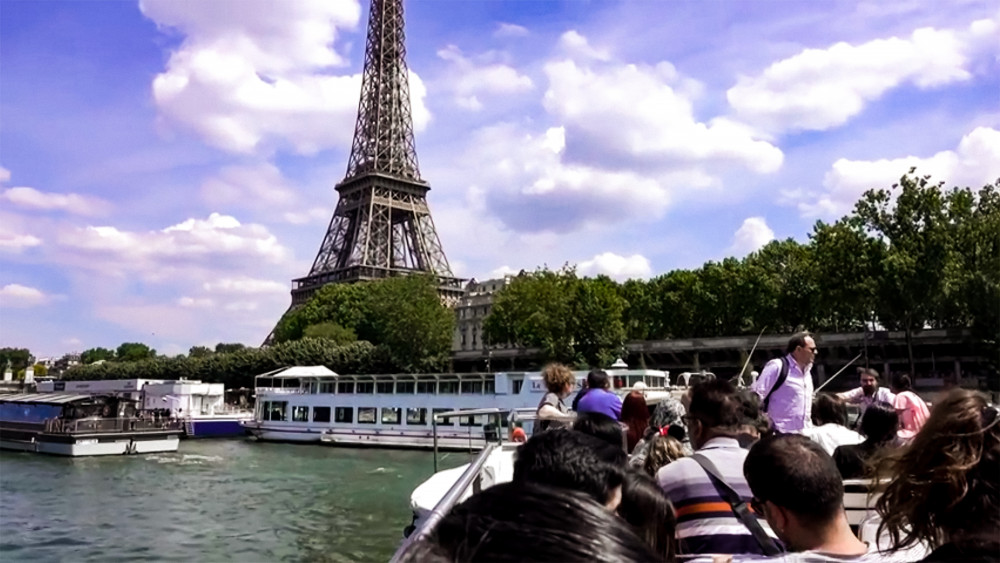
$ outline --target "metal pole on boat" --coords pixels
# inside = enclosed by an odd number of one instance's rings
[[[830,382],[838,376],[845,370],[849,367],[859,358],[864,354],[860,353],[856,356],[837,372],[818,387],[815,389],[814,393],[817,393],[821,390]]]
[[[437,422],[436,415],[432,413],[432,424],[433,446],[433,465],[434,473],[438,473],[438,443],[437,426]]]
[[[743,375],[745,372],[758,345],[763,333],[766,329],[766,327],[761,330],[758,336],[741,370],[736,377],[742,382]]]

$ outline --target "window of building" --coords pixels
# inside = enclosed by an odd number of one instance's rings
[[[396,381],[396,394],[413,394],[415,389],[415,381]]]
[[[427,408],[407,408],[407,414],[406,423],[409,425],[426,425]]]
[[[402,413],[402,408],[381,408],[381,420],[382,424],[400,424]]]
[[[358,407],[358,423],[367,424],[376,424],[377,409],[373,407]]]
[[[309,408],[308,406],[294,406],[293,409],[292,418],[293,422],[308,422]]]
[[[320,382],[319,393],[330,394],[334,393],[336,384],[333,382]]]
[[[438,387],[438,394],[457,394],[459,390],[459,381],[440,381]]]
[[[477,345],[477,329],[473,327],[471,344],[474,349]]]
[[[286,416],[287,406],[287,401],[273,401],[267,402],[264,403],[264,415],[263,419],[269,421],[283,421],[287,420]]]
[[[513,388],[512,393],[514,394],[518,394],[520,393],[524,383],[523,379],[518,379],[513,381]]]
[[[374,382],[357,382],[356,387],[356,393],[361,394],[370,394],[374,392],[375,386]]]
[[[340,423],[353,423],[353,407],[335,407],[335,422]]]
[[[484,383],[484,387],[483,392],[486,394],[495,394],[495,379],[487,379]]]
[[[337,383],[337,393],[343,394],[347,394],[354,393],[354,381],[341,381]]]
[[[330,422],[331,408],[329,407],[313,407],[313,422]]]
[[[417,381],[417,394],[436,394],[436,381]]]
[[[461,344],[464,348],[466,346],[467,340],[467,336],[465,332],[463,331],[462,333]]]
[[[394,381],[380,381],[376,383],[376,392],[380,394],[393,394],[394,385]]]
[[[482,394],[483,390],[483,385],[482,381],[461,381],[461,394]]]

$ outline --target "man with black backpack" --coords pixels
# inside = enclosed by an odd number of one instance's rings
[[[817,352],[815,341],[808,332],[800,332],[792,336],[788,343],[785,356],[771,360],[763,368],[760,375],[751,388],[762,398],[762,408],[770,417],[776,431],[780,433],[797,433],[811,425],[811,413],[813,389],[813,383],[810,371]]]

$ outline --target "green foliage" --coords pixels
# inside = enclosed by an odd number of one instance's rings
[[[141,343],[122,343],[116,350],[115,357],[117,361],[128,362],[135,362],[154,358],[157,355],[155,351],[145,344]]]
[[[275,331],[275,342],[291,342],[311,335],[327,337],[330,333],[328,328],[311,328],[327,325],[340,326],[336,340],[347,342],[356,339],[369,342],[378,348],[382,369],[407,372],[440,370],[447,368],[454,326],[454,313],[442,304],[437,292],[437,279],[427,276],[402,276],[358,284],[331,284],[323,287],[303,306],[287,313],[279,323]]]
[[[304,334],[304,338],[315,338],[328,340],[337,345],[346,344],[357,340],[357,336],[353,330],[341,326],[333,322],[326,322],[310,326],[305,329]]]
[[[84,364],[91,364],[95,362],[103,360],[107,361],[115,359],[115,351],[104,348],[97,347],[86,350],[81,353],[81,362]]]
[[[304,339],[299,341],[283,343],[267,348],[245,348],[232,352],[196,358],[186,357],[157,357],[141,361],[94,364],[74,367],[65,374],[63,378],[78,380],[150,378],[155,379],[198,379],[209,382],[223,382],[227,388],[253,387],[254,376],[279,368],[297,365],[324,365],[338,373],[371,373],[380,368],[375,347],[366,342],[357,342],[342,346],[331,346],[328,341],[317,339]]]
[[[29,364],[32,358],[30,351],[24,348],[19,348],[5,347],[0,349],[0,371],[3,371],[9,365],[13,373],[17,373],[24,370]]]
[[[48,367],[41,363],[37,363],[33,365],[34,369],[33,372],[35,377],[43,377],[48,375]]]
[[[236,352],[246,348],[246,346],[240,343],[218,343],[215,348],[215,353],[223,354],[228,353]]]
[[[205,346],[194,346],[189,349],[188,357],[193,358],[201,358],[209,356],[215,353],[213,350]]]

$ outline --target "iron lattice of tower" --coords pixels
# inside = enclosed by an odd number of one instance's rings
[[[292,308],[302,305],[321,287],[330,283],[349,283],[417,273],[437,275],[440,294],[447,301],[456,300],[462,293],[462,280],[454,277],[436,231],[426,199],[430,186],[420,176],[414,140],[405,47],[403,0],[371,0],[361,92],[353,142],[345,178],[336,187],[340,199],[308,276],[293,280]]]

